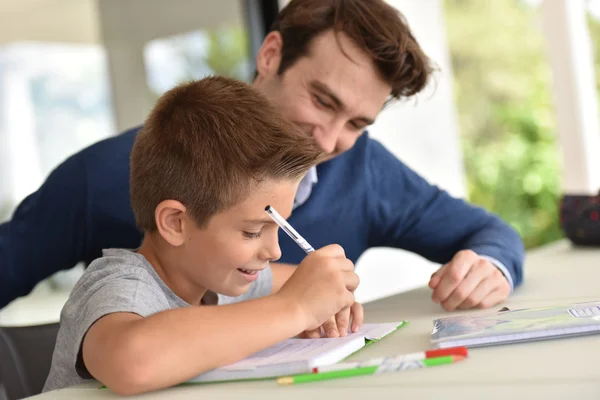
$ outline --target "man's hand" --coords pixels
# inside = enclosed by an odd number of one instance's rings
[[[330,338],[343,337],[350,333],[354,333],[358,331],[362,325],[364,318],[364,312],[361,304],[355,302],[351,307],[342,310],[319,327],[313,330],[309,330],[302,333],[300,337],[307,338],[321,338],[322,336]],[[350,316],[352,320],[349,333],[348,330],[350,322]]]
[[[433,289],[432,301],[440,304],[447,311],[458,309],[489,308],[505,300],[510,295],[510,285],[500,270],[489,261],[470,250],[464,250],[457,253],[451,261],[443,266],[431,276],[429,287]]]

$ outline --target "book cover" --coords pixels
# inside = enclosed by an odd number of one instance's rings
[[[600,301],[550,307],[517,309],[485,314],[439,318],[434,320],[431,341],[434,347],[441,348],[457,346],[467,346],[472,347],[555,338],[596,333],[600,333]]]

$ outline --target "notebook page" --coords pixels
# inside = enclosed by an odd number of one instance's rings
[[[341,338],[299,339],[288,339],[238,362],[221,368],[225,370],[246,370],[269,366],[298,362],[305,362],[310,363],[311,360],[327,358],[327,356],[333,352],[340,357],[343,358],[365,345],[365,338],[372,339],[379,339],[397,328],[401,323],[397,323],[373,324],[365,324],[361,327],[360,331]],[[347,353],[348,354],[337,354],[339,351]]]

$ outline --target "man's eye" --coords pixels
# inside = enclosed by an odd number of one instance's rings
[[[245,237],[252,239],[259,238],[260,238],[261,234],[260,232],[248,232],[244,231],[243,233]]]
[[[314,96],[315,100],[320,106],[330,109],[332,108],[332,106],[324,101],[318,96]]]

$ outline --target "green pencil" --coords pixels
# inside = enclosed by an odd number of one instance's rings
[[[380,365],[360,367],[343,370],[332,371],[320,373],[313,373],[282,377],[277,379],[277,383],[281,385],[288,385],[336,379],[365,375],[370,375],[382,373],[395,372],[413,369],[425,368],[442,365],[450,364],[464,360],[467,357],[461,356],[444,356],[442,357],[432,358],[421,360],[384,363]]]

